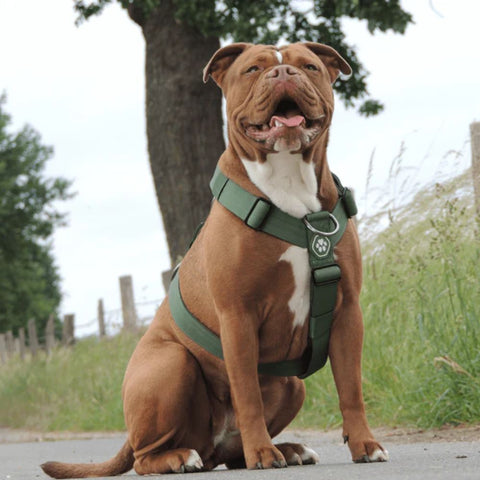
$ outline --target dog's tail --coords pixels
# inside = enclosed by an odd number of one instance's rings
[[[127,472],[132,469],[134,462],[133,450],[128,441],[123,446],[116,456],[109,460],[101,463],[83,464],[73,464],[49,461],[40,466],[46,474],[56,479],[77,478],[112,476],[119,475]]]

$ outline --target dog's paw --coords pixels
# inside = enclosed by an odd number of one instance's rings
[[[315,464],[319,463],[319,457],[317,453],[306,445],[293,443],[284,443],[280,444],[275,445],[283,454],[288,465],[306,465]]]
[[[347,439],[352,456],[352,460],[356,463],[364,463],[381,462],[385,462],[389,460],[389,455],[387,450],[382,447],[379,443],[374,440],[360,441],[352,441]]]
[[[248,469],[284,468],[288,465],[283,455],[279,449],[272,445],[254,448],[254,449],[246,455],[246,464]]]
[[[138,475],[150,475],[168,473],[179,473],[196,472],[204,470],[204,465],[200,456],[195,449],[180,448],[159,453],[154,453],[150,452],[137,458],[134,464],[134,469]]]
[[[366,454],[359,458],[352,460],[356,463],[364,463],[381,462],[385,462],[389,460],[389,455],[387,450],[383,449],[375,449],[371,455]]]
[[[200,456],[196,450],[190,450],[190,454],[180,470],[184,470],[176,473],[195,472],[200,472],[203,468],[203,464],[202,460]]]
[[[204,466],[200,456],[196,450],[191,449],[184,454],[177,454],[175,458],[170,461],[171,467],[171,472],[176,473],[183,473],[198,472],[203,470]]]

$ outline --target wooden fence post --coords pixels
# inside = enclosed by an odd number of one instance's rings
[[[121,299],[123,320],[123,326],[124,330],[131,331],[135,331],[137,324],[137,316],[135,308],[133,288],[133,282],[132,278],[129,274],[128,276],[123,276],[119,278],[120,286]]]
[[[20,355],[20,341],[18,337],[14,338],[14,351],[15,355],[21,356]]]
[[[38,351],[39,346],[38,344],[38,340],[35,321],[34,319],[30,319],[27,324],[28,332],[29,345],[32,357],[35,357]]]
[[[64,346],[69,346],[73,345],[74,341],[74,322],[75,314],[64,314],[64,319],[62,333],[62,342]]]
[[[20,357],[23,361],[25,358],[25,353],[26,349],[25,344],[25,330],[22,326],[18,331],[19,351]]]
[[[13,334],[11,330],[6,332],[5,337],[6,349],[8,358],[14,357],[13,356],[15,352],[14,341],[14,339]]]
[[[54,322],[54,316],[55,315],[51,314],[46,324],[45,333],[45,343],[46,351],[47,355],[51,353],[55,346]]]
[[[97,308],[98,316],[99,330],[99,334],[100,338],[102,338],[106,336],[105,324],[104,311],[103,300],[99,298]]]
[[[480,122],[474,122],[470,124],[471,143],[472,161],[472,172],[474,191],[476,213],[478,218],[480,218]]]
[[[4,334],[0,334],[0,359],[3,365],[4,364],[6,363],[8,358],[7,355],[7,351],[6,347],[5,336]]]

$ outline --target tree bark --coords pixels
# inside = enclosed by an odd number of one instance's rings
[[[211,56],[219,47],[219,39],[215,37],[205,38],[196,30],[175,20],[174,15],[175,8],[171,0],[163,0],[160,5],[141,25],[146,43],[146,115],[149,158],[158,202],[162,215],[172,266],[184,255],[197,225],[207,216],[212,198],[208,185],[218,159],[225,147],[222,130],[221,91],[211,82],[203,84],[202,71]]]

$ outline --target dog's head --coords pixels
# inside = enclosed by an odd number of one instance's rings
[[[229,124],[229,139],[239,156],[254,160],[263,160],[267,154],[286,150],[291,152],[300,153],[311,151],[317,142],[322,138],[329,127],[333,111],[333,96],[332,85],[341,74],[350,75],[351,69],[347,62],[331,47],[316,43],[299,43],[277,48],[273,46],[236,43],[220,49],[214,54],[204,70],[204,82],[211,76],[223,91],[227,104],[227,116]]]

